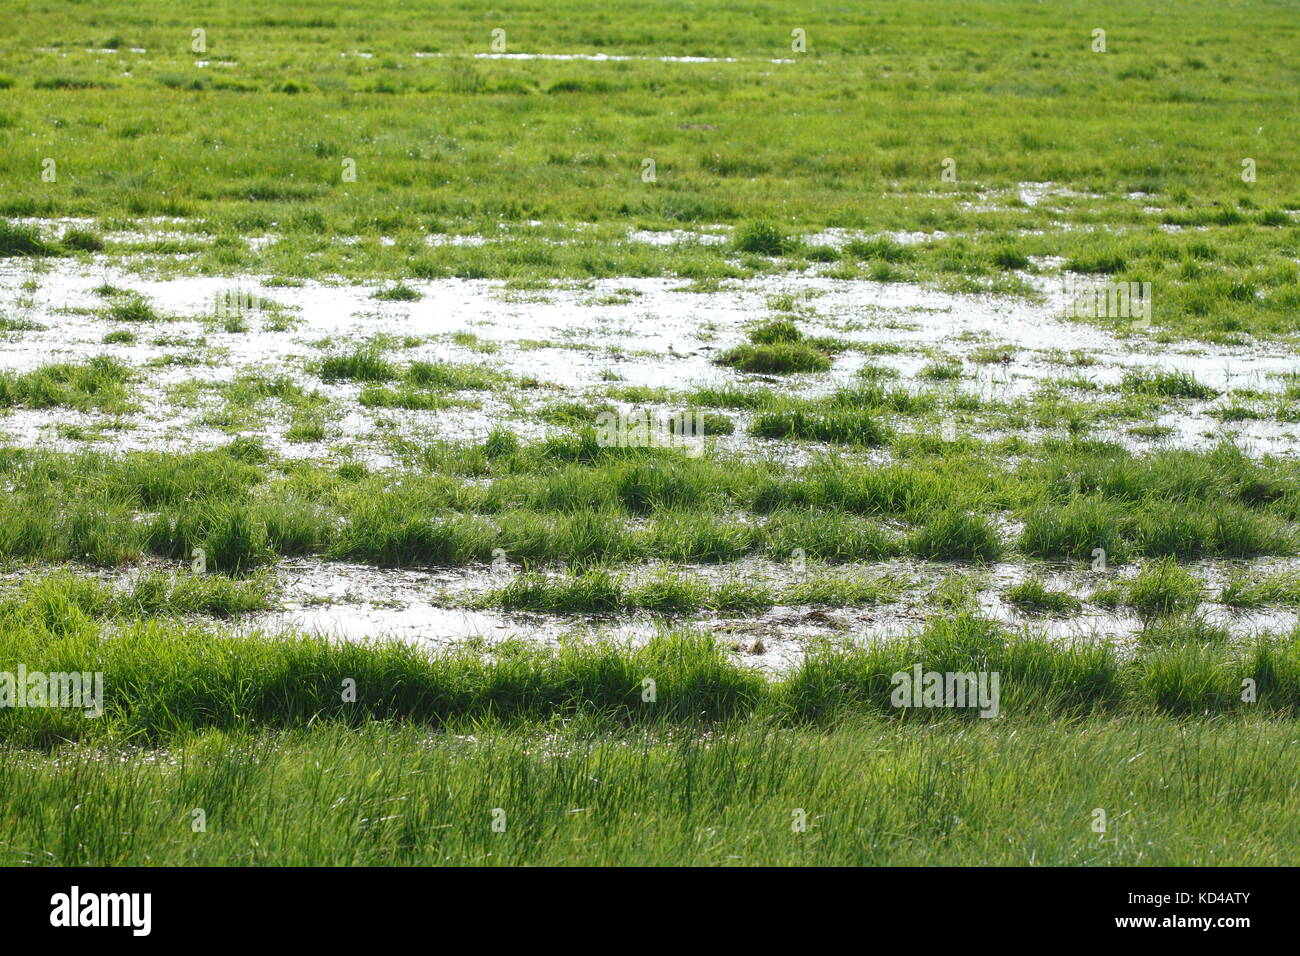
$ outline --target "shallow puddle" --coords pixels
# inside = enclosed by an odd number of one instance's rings
[[[1215,389],[1249,388],[1279,394],[1279,377],[1296,369],[1295,359],[1279,346],[1160,345],[1139,334],[1126,338],[1063,316],[1064,290],[1043,279],[1045,304],[989,295],[953,295],[912,285],[835,279],[809,274],[761,278],[710,292],[685,291],[678,279],[622,278],[513,294],[495,280],[405,281],[421,299],[394,303],[373,298],[381,286],[308,282],[299,287],[266,287],[255,277],[143,278],[109,267],[58,261],[35,268],[12,259],[0,264],[0,312],[29,328],[0,335],[0,365],[15,372],[106,353],[144,371],[135,388],[143,408],[95,435],[101,449],[210,447],[228,440],[234,431],[205,424],[221,401],[213,387],[245,373],[288,374],[337,404],[327,442],[286,443],[283,421],[249,422],[233,430],[257,435],[288,457],[321,457],[345,443],[371,462],[385,463],[385,440],[402,433],[470,440],[505,422],[529,438],[546,430],[527,412],[550,402],[602,392],[612,384],[681,390],[695,385],[768,384],[809,397],[852,382],[864,364],[891,367],[906,388],[937,388],[921,374],[939,355],[962,359],[963,377],[946,387],[994,402],[1028,396],[1044,382],[1078,375],[1105,390],[1137,366],[1183,371]],[[393,361],[438,360],[491,365],[533,383],[533,388],[470,396],[479,407],[424,411],[360,408],[358,384],[321,382],[308,369],[323,355],[378,337],[403,345],[389,351]],[[807,333],[833,335],[852,344],[826,375],[780,379],[745,375],[713,364],[720,352],[743,340],[746,328],[767,313],[773,296],[796,302],[797,318]],[[1257,453],[1291,454],[1296,425],[1255,417],[1225,425],[1207,413],[1218,400],[1181,403],[1149,424],[1168,431],[1162,443],[1200,449],[1230,436]],[[104,416],[49,408],[0,416],[0,431],[8,442],[74,447],[77,442],[52,432],[54,424],[92,426]],[[169,322],[112,322],[101,313],[111,302],[93,291],[103,283],[140,294]],[[1102,423],[1105,436],[1138,448],[1150,443],[1118,425]],[[228,328],[220,304],[242,296],[252,305]],[[717,445],[724,449],[762,448],[741,429]],[[135,344],[104,344],[105,333],[124,329],[136,333]],[[168,396],[178,386],[192,389],[192,407],[182,407]],[[1085,368],[1062,367],[1061,355],[1087,356]],[[469,332],[478,339],[474,346],[457,345],[452,334]],[[999,353],[994,362],[980,354],[992,345]],[[731,412],[743,427],[746,413]]]

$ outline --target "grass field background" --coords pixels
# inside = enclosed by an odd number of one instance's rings
[[[43,6],[0,41],[0,215],[91,217],[110,225],[181,216],[164,240],[139,237],[121,250],[147,259],[191,252],[183,267],[215,273],[269,269],[286,275],[560,277],[684,274],[717,279],[792,267],[804,261],[732,263],[707,247],[654,255],[619,242],[629,225],[657,229],[768,221],[793,238],[827,227],[928,233],[913,262],[894,271],[970,288],[1016,289],[998,264],[1046,255],[1065,257],[1087,271],[1158,283],[1172,299],[1159,323],[1221,338],[1243,332],[1281,334],[1298,303],[1293,212],[1300,204],[1295,168],[1300,78],[1295,7],[1290,3],[1054,4],[879,4],[876,8],[655,3],[631,16],[576,2],[553,8],[323,4],[304,14],[286,6],[228,4],[179,12],[169,5]],[[607,54],[629,61],[484,59],[499,28],[508,54]],[[427,235],[486,233],[491,243],[428,250]],[[1021,184],[1047,187],[1047,197],[1026,202]],[[277,240],[253,250],[239,237],[269,235]],[[806,53],[791,51],[793,29],[805,30]],[[193,29],[205,29],[205,53],[191,51]],[[709,57],[724,62],[659,62],[660,57]],[[46,159],[56,161],[57,183],[42,181]],[[655,161],[656,182],[641,179],[645,159]],[[1095,29],[1105,30],[1105,53],[1093,52]],[[1255,163],[1255,181],[1242,182],[1243,160]],[[355,182],[343,181],[344,160],[355,161]],[[940,178],[950,158],[956,182]]]
[[[106,713],[0,706],[0,863],[9,865],[468,864],[1295,865],[1300,601],[1300,366],[1300,6],[1293,2],[997,2],[526,4],[69,3],[6,3],[0,47],[0,671],[103,671]],[[434,611],[480,615],[492,632],[432,647],[375,630],[354,642],[273,626],[285,609],[381,621]],[[915,666],[1001,673],[1001,718],[892,705],[890,676]],[[603,442],[601,416],[667,410],[696,414],[705,434],[692,451]],[[1061,318],[1058,288],[1073,281],[1151,284],[1150,326],[1112,315]],[[338,581],[323,593],[296,593],[306,574]]]

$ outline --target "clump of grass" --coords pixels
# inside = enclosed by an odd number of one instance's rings
[[[771,256],[779,256],[788,254],[798,249],[800,241],[783,233],[779,227],[769,221],[761,220],[743,223],[736,231],[733,242],[736,249],[741,252]]]
[[[19,333],[33,331],[43,331],[47,329],[47,326],[28,319],[18,319],[6,317],[0,317],[0,332],[6,332]]]
[[[822,372],[829,370],[832,362],[826,353],[804,342],[787,342],[781,343],[756,345],[748,344],[738,346],[725,353],[717,360],[718,364],[729,366],[745,372],[761,374],[784,374]]]
[[[717,412],[692,409],[685,409],[682,414],[690,417],[691,421],[696,421],[700,433],[707,436],[722,435],[732,435],[735,430],[735,422],[728,416]]]
[[[1009,244],[1004,244],[992,250],[991,259],[994,265],[1004,270],[1024,270],[1029,268],[1030,262],[1029,258],[1017,248]]]
[[[490,558],[493,547],[504,546],[511,555],[534,556],[523,539],[529,529],[521,523],[512,528],[515,536],[503,539],[492,524],[479,516],[459,514],[441,510],[432,512],[416,493],[400,488],[388,494],[375,494],[380,486],[372,481],[358,488],[348,521],[328,548],[327,555],[336,559],[361,560],[381,567],[460,566]],[[547,528],[554,534],[554,525]]]
[[[379,289],[373,294],[373,298],[384,301],[419,301],[423,295],[416,289],[401,282],[395,284]]]
[[[954,358],[943,358],[930,363],[923,367],[918,374],[921,378],[932,381],[951,381],[959,379],[963,373],[960,359]]]
[[[265,576],[234,579],[218,574],[203,574],[150,571],[137,576],[123,588],[70,571],[59,571],[23,581],[17,590],[0,601],[0,620],[8,619],[16,624],[40,623],[58,632],[67,632],[79,614],[93,620],[155,617],[163,615],[201,615],[223,618],[268,609],[272,582]]]
[[[491,389],[509,380],[508,376],[488,367],[447,362],[419,361],[411,363],[403,375],[403,380],[414,386],[450,390]]]
[[[787,374],[797,372],[816,372],[828,370],[830,366],[830,356],[842,346],[837,342],[824,339],[807,339],[791,319],[776,319],[764,323],[752,329],[748,335],[751,343],[733,348],[715,360],[717,364],[733,367],[742,371],[765,374]]]
[[[610,613],[643,611],[660,614],[683,615],[704,611],[758,613],[776,604],[839,607],[873,605],[896,600],[901,588],[894,578],[856,573],[832,574],[821,572],[806,580],[787,585],[775,596],[766,583],[730,578],[712,585],[702,580],[665,569],[632,584],[604,569],[593,569],[562,577],[550,577],[535,573],[522,574],[506,586],[488,594],[482,601],[508,609],[555,613]]]
[[[435,410],[464,405],[464,402],[430,390],[405,386],[394,388],[372,385],[364,388],[358,397],[358,403],[364,407],[379,408],[398,408],[410,410]]]
[[[701,578],[663,568],[635,582],[603,568],[588,568],[560,576],[549,576],[533,572],[520,574],[505,586],[490,592],[478,600],[480,604],[500,606],[508,610],[521,610],[557,614],[571,613],[602,614],[645,612],[663,615],[689,615],[703,611],[756,613],[771,607],[774,602],[770,589],[764,583],[731,578],[712,584]]]
[[[850,240],[844,247],[846,254],[855,259],[863,261],[871,260],[889,263],[898,263],[909,261],[916,256],[913,249],[886,236]]]
[[[61,243],[64,248],[72,251],[93,252],[101,251],[104,247],[104,242],[101,236],[89,230],[80,228],[73,228],[65,232],[61,239]]]
[[[787,319],[776,319],[764,323],[751,330],[748,334],[750,341],[757,345],[798,342],[804,337],[793,320]]]
[[[886,444],[893,436],[892,430],[880,423],[869,411],[851,408],[797,409],[762,412],[756,415],[750,427],[751,434],[768,439],[796,439],[872,447]]]
[[[859,607],[890,603],[897,600],[901,590],[899,581],[894,577],[883,575],[869,575],[858,572],[833,574],[822,571],[811,575],[808,579],[787,585],[779,594],[779,603],[789,606]]]
[[[1261,554],[1293,554],[1296,544],[1294,529],[1276,515],[1258,512],[1237,502],[1227,501],[1204,504],[1178,504],[1152,500],[1130,519],[1134,547],[1149,555],[1167,555],[1185,558],[1212,556],[1243,558]]]
[[[431,410],[456,406],[465,407],[475,404],[471,400],[451,398],[445,393],[466,390],[487,390],[510,380],[508,376],[489,368],[446,362],[416,361],[400,373],[401,385],[397,389],[372,385],[363,390],[358,400],[363,406]],[[335,372],[346,372],[347,376],[362,381],[387,381],[398,376],[397,370],[381,359],[376,364],[367,352],[345,356]]]
[[[396,368],[384,358],[380,350],[372,346],[359,346],[350,352],[327,356],[318,364],[317,373],[325,381],[347,380],[365,382],[380,382],[394,380],[398,375]]]
[[[573,427],[594,424],[601,413],[614,410],[608,403],[592,404],[576,401],[567,401],[548,404],[537,411],[537,417],[546,423]]]
[[[1040,577],[1033,576],[1007,589],[1003,594],[1007,602],[1029,613],[1049,614],[1061,616],[1076,613],[1081,609],[1083,603],[1068,592],[1048,589]]]
[[[1192,613],[1163,615],[1153,618],[1146,623],[1140,635],[1143,644],[1156,647],[1173,648],[1180,646],[1198,648],[1227,644],[1232,636],[1226,627],[1212,624],[1203,617]],[[1146,664],[1152,663],[1152,659],[1148,657]]]
[[[143,617],[164,614],[204,615],[223,618],[264,610],[270,606],[271,580],[263,576],[235,579],[219,574],[207,574],[151,572],[137,578],[127,591],[118,596],[116,604],[121,614],[133,617]]]
[[[129,293],[107,307],[104,311],[105,317],[113,321],[128,322],[153,322],[160,321],[161,317],[146,298],[136,293]]]
[[[309,443],[323,441],[327,435],[323,419],[317,416],[308,414],[303,414],[295,416],[285,434],[285,440],[294,443]]]
[[[1117,503],[1094,496],[1077,496],[1062,504],[1045,504],[1034,507],[1026,514],[1019,544],[1021,550],[1035,558],[1092,559],[1100,549],[1109,561],[1122,561],[1129,550],[1120,531],[1125,523],[1124,509]]]
[[[1300,606],[1300,574],[1292,572],[1282,572],[1274,575],[1258,576],[1245,571],[1239,571],[1232,574],[1224,584],[1219,597],[1220,602],[1231,607],[1245,609],[1273,605],[1279,605],[1291,607]]]
[[[725,582],[714,587],[700,579],[664,569],[632,584],[604,568],[582,570],[564,577],[550,577],[536,573],[524,573],[483,599],[483,603],[496,603],[505,609],[552,613],[610,614],[641,611],[664,615],[687,615],[706,610],[756,612],[771,606],[773,602],[770,592],[762,585],[752,582]]]
[[[987,519],[967,511],[956,508],[948,508],[930,517],[914,532],[909,541],[909,550],[918,557],[933,560],[971,560],[985,562],[999,560],[1004,550],[997,531]]]
[[[286,518],[292,520],[285,505],[266,507],[251,506],[245,503],[221,502],[201,505],[189,505],[157,515],[146,529],[147,547],[156,554],[188,560],[196,548],[203,551],[207,569],[229,575],[244,575],[274,560],[277,553],[290,553],[295,550],[284,533],[288,526]]]
[[[798,548],[809,558],[822,561],[867,561],[878,560],[900,552],[901,546],[896,537],[877,524],[837,512],[801,508],[775,511],[761,527],[762,542],[767,553],[775,559],[786,559]]]
[[[978,347],[970,355],[971,361],[980,364],[998,364],[1007,365],[1012,363],[1018,350],[1014,345],[987,345]]]
[[[129,367],[108,356],[97,356],[85,362],[50,364],[22,374],[0,373],[0,407],[46,408],[60,406],[83,410],[125,411],[129,409],[127,383],[131,376]]]
[[[1080,253],[1070,257],[1065,267],[1067,271],[1084,274],[1112,274],[1124,271],[1127,265],[1126,259],[1121,253],[1109,251],[1099,251],[1090,253]]]
[[[1202,587],[1199,581],[1172,558],[1167,557],[1148,564],[1127,586],[1124,604],[1135,611],[1143,622],[1149,622],[1161,617],[1188,612],[1196,608],[1201,601]]]
[[[467,330],[460,330],[452,334],[452,340],[455,344],[479,353],[488,354],[497,353],[500,349],[500,343],[494,341],[482,339],[474,333]]]
[[[536,573],[521,574],[500,589],[490,594],[489,599],[506,610],[560,613],[608,614],[621,610],[627,601],[620,582],[610,571],[603,569],[591,569],[559,579]]]
[[[33,226],[15,224],[6,219],[0,219],[0,258],[11,257],[41,257],[58,255],[58,250],[55,246],[43,239],[39,231]]]
[[[1190,373],[1180,370],[1134,369],[1124,374],[1120,388],[1131,393],[1169,398],[1196,399],[1209,399],[1217,396],[1218,392],[1195,379]]]
[[[1153,424],[1143,424],[1127,429],[1126,433],[1134,437],[1150,440],[1158,440],[1167,438],[1175,432],[1172,426]]]
[[[136,343],[137,337],[134,333],[128,330],[122,329],[120,330],[115,330],[105,334],[102,339],[103,344],[117,344],[132,345]]]

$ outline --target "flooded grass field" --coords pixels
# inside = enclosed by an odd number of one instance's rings
[[[0,777],[0,863],[11,865],[248,864],[1295,864],[1300,680],[1300,198],[1295,5],[1184,3],[1176,23],[1155,4],[892,3],[878,12],[659,3],[633,16],[566,0],[567,29],[541,9],[460,5],[427,20],[408,7],[327,3],[307,12],[238,3],[183,20],[165,4],[50,5],[0,38]],[[18,672],[100,674],[99,713],[27,701]],[[923,674],[948,675],[947,692],[920,693]],[[973,698],[954,701],[952,675],[970,675]]]

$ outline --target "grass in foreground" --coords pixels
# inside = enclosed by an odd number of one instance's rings
[[[179,734],[163,750],[116,751],[110,760],[98,746],[62,746],[56,762],[31,752],[0,748],[0,865],[595,865],[867,865],[1296,865],[1300,836],[1296,723],[1240,718],[1211,722],[1148,716],[1053,722],[907,724],[863,718],[827,732],[775,727],[761,719],[730,723],[705,737],[653,728],[614,729],[584,721],[505,727],[488,722],[445,734],[388,722],[354,730],[328,724],[281,734],[247,729]],[[1098,808],[1106,811],[1106,832],[1092,830]]]
[[[1172,619],[1135,656],[1103,644],[1060,645],[960,612],[933,617],[925,629],[905,639],[858,648],[813,647],[796,670],[772,680],[733,661],[719,643],[704,632],[664,630],[641,648],[581,642],[554,648],[510,640],[486,654],[472,647],[438,655],[404,644],[341,644],[303,636],[237,635],[153,618],[110,627],[95,620],[94,609],[68,601],[28,604],[23,613],[0,616],[0,671],[102,671],[105,675],[105,717],[85,720],[79,712],[52,708],[0,708],[0,738],[16,744],[48,745],[60,740],[158,740],[179,732],[252,726],[293,727],[324,719],[360,724],[379,719],[431,724],[488,719],[528,720],[587,714],[618,724],[719,720],[741,716],[767,716],[788,724],[831,724],[849,717],[874,714],[907,721],[974,718],[973,710],[895,707],[890,676],[918,665],[941,672],[997,671],[1000,675],[1000,712],[1012,717],[1162,712],[1171,714],[1294,713],[1300,708],[1300,646],[1291,638],[1265,637],[1244,648],[1223,640],[1205,640],[1206,630],[1194,620]],[[657,688],[647,698],[647,679]]]
[[[1238,649],[1188,633],[1124,658],[1101,646],[1067,647],[1012,634],[970,615],[946,616],[906,641],[854,651],[818,651],[786,678],[773,680],[733,664],[707,635],[665,633],[640,650],[579,644],[549,650],[522,643],[498,645],[489,659],[473,652],[432,655],[404,645],[344,646],[313,638],[236,637],[154,619],[106,631],[79,608],[55,604],[39,615],[0,617],[0,672],[100,669],[105,673],[105,716],[90,720],[69,709],[4,708],[0,717],[0,862],[21,865],[117,864],[870,863],[1088,864],[1295,863],[1299,762],[1294,742],[1300,698],[1300,658],[1294,636]],[[893,708],[890,676],[917,663],[934,670],[996,669],[1001,675],[1001,718],[983,721],[970,710]],[[1108,815],[1104,834],[1092,829],[1098,807]],[[1243,678],[1254,680],[1258,696],[1244,701]]]

